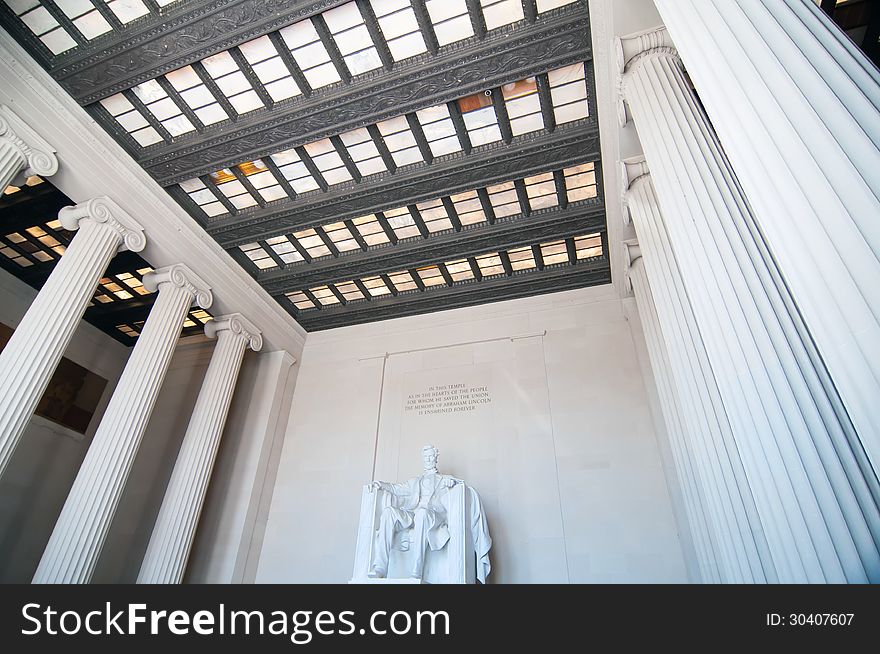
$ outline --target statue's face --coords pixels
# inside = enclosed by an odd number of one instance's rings
[[[431,449],[423,450],[422,455],[423,457],[424,467],[427,471],[436,467],[437,459],[437,452],[432,447]]]

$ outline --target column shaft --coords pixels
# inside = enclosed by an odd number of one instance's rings
[[[817,368],[780,279],[756,233],[750,209],[704,114],[697,104],[664,33],[655,33],[638,38],[646,47],[629,60],[622,88],[646,152],[668,235],[744,467],[779,580],[791,582],[818,581],[834,582],[880,580],[880,513],[869,486],[848,444],[849,420],[836,398],[829,397],[824,370]]]
[[[117,250],[124,244],[137,251],[143,248],[145,241],[140,226],[106,198],[98,198],[84,204],[63,209],[59,216],[67,229],[78,230],[66,251],[24,316],[0,356],[0,449],[0,475],[4,471],[8,462],[79,323],[100,279]]]
[[[249,344],[254,349],[259,349],[261,342],[258,332],[239,316],[229,316],[209,322],[205,329],[209,336],[216,332],[217,343],[170,479],[165,494],[139,574],[138,583],[181,583],[225,423],[245,349]]]
[[[210,306],[210,295],[202,281],[196,290],[187,278],[195,276],[190,272],[182,272],[182,265],[145,275],[144,284],[148,288],[158,282],[158,295],[86,455],[56,524],[34,577],[34,583],[85,583],[90,580],[169,364],[187,312],[197,294],[206,296],[199,304]]]
[[[803,0],[657,0],[657,5],[683,59],[754,212],[755,222],[787,286],[853,423],[860,441],[872,463],[876,475],[880,469],[880,413],[875,409],[880,392],[880,213],[880,72],[814,3]]]

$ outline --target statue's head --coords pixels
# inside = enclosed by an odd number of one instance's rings
[[[429,470],[436,469],[439,451],[434,445],[425,445],[422,449],[422,456],[425,470]]]

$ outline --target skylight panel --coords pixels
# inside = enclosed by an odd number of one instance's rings
[[[293,233],[293,237],[297,240],[300,246],[306,250],[312,259],[330,255],[331,252],[315,229],[310,228]]]
[[[462,225],[469,225],[487,222],[477,191],[473,190],[457,194],[450,197],[457,214]]]
[[[259,201],[251,195],[243,184],[236,177],[231,169],[224,169],[210,174],[210,178],[213,180],[216,187],[232,204],[236,209],[240,210],[257,205]]]
[[[241,52],[271,97],[276,102],[301,94],[301,91],[293,79],[290,71],[280,56],[275,46],[269,37],[264,35],[239,46]]]
[[[29,176],[26,180],[24,184],[20,184],[17,186],[9,184],[3,192],[6,195],[10,195],[19,192],[22,187],[32,187],[44,183],[44,180],[38,176]]]
[[[324,12],[322,15],[345,62],[351,74],[356,75],[381,67],[382,63],[356,2],[350,2],[346,4]]]
[[[266,240],[266,244],[272,249],[285,264],[288,264],[304,260],[302,256],[291,241],[285,236],[271,238]]]
[[[419,236],[421,234],[407,206],[382,212],[398,239],[402,239]]]
[[[361,280],[363,285],[366,287],[368,292],[371,297],[377,297],[390,294],[392,293],[380,276],[374,276],[372,277],[368,277]]]
[[[337,291],[343,295],[347,301],[354,301],[364,299],[364,295],[353,281],[344,282],[335,284]]]
[[[124,130],[140,145],[144,147],[160,142],[163,138],[144,116],[124,95],[120,93],[101,100],[101,104]]]
[[[602,255],[602,243],[600,234],[592,234],[590,235],[578,236],[574,239],[576,251],[576,256],[578,260],[590,258]]]
[[[484,277],[488,277],[505,274],[505,271],[499,253],[490,253],[476,257],[476,261],[481,273]]]
[[[290,149],[271,155],[271,158],[278,167],[283,176],[288,180],[290,184],[297,193],[302,193],[318,189],[319,185],[309,172],[307,168],[294,149]]]
[[[408,271],[401,271],[387,275],[398,292],[403,292],[417,289],[417,285]]]
[[[412,163],[423,161],[420,151],[405,116],[400,116],[377,123],[378,128],[388,149],[397,165],[402,166]]]
[[[510,122],[512,134],[516,136],[538,130],[544,127],[543,117],[541,112],[540,99],[537,88],[537,83],[534,76],[526,79],[503,85],[501,89]]]
[[[444,263],[453,282],[468,280],[475,278],[473,272],[469,263],[466,259],[463,259]]]
[[[61,54],[75,47],[77,43],[71,34],[67,32],[49,12],[46,8],[39,4],[39,0],[5,0],[6,3],[41,42],[55,55]]]
[[[394,60],[399,61],[427,51],[425,43],[419,28],[418,23],[409,0],[370,0],[386,42]]]
[[[327,285],[311,289],[310,290],[311,293],[322,306],[328,306],[341,303],[338,298]]]
[[[569,259],[565,241],[556,241],[551,243],[541,244],[540,248],[545,265],[552,265],[562,263],[568,263]]]
[[[473,29],[465,0],[427,0],[426,5],[439,46],[459,41],[474,35]]]
[[[277,266],[271,256],[263,247],[256,243],[252,243],[239,246],[239,248],[258,269],[263,270]]]
[[[190,132],[195,131],[195,127],[175,102],[156,80],[150,80],[136,86],[132,90],[145,107],[162,125],[168,132],[173,137]]]
[[[502,138],[494,108],[492,104],[491,92],[470,95],[457,101],[466,128],[472,145],[476,146],[500,140]]]
[[[530,245],[509,250],[508,255],[513,271],[527,270],[536,268],[536,263],[534,258],[534,254]]]
[[[296,62],[302,71],[310,86],[314,89],[338,82],[341,78],[332,61],[311,20],[306,19],[279,30],[282,36]]]
[[[522,212],[516,191],[514,182],[504,182],[487,188],[488,195],[495,214],[497,218],[518,214]]]
[[[448,216],[447,210],[440,199],[417,203],[416,206],[429,232],[434,233],[446,230],[452,229],[452,224]]]
[[[102,34],[112,31],[112,27],[96,8],[90,0],[55,0],[55,4],[67,17],[71,19],[74,25],[86,39],[91,40]]]
[[[212,217],[227,213],[226,207],[222,204],[211,190],[207,188],[203,181],[199,179],[192,179],[180,183],[179,185],[189,197],[208,217]]]
[[[375,215],[369,215],[356,218],[352,221],[353,223],[368,246],[379,245],[389,243],[388,237]]]
[[[366,128],[360,128],[339,135],[349,155],[355,163],[361,175],[365,176],[386,171],[386,167],[374,142]]]
[[[252,161],[243,163],[237,166],[238,170],[242,173],[265,201],[269,202],[283,198],[288,197],[287,193],[282,188],[275,177],[262,160],[257,159]]]
[[[597,189],[594,163],[591,162],[564,169],[564,174],[567,197],[570,203],[571,202],[593,198],[597,197]]]
[[[323,226],[324,232],[340,253],[342,252],[360,249],[360,247],[350,231],[343,222],[338,222]]]
[[[487,31],[501,26],[523,20],[524,16],[522,4],[521,0],[480,0]]]
[[[201,61],[210,76],[214,79],[221,91],[227,98],[238,114],[243,114],[263,107],[264,105],[232,57],[228,52],[222,52]]]
[[[537,0],[537,9],[539,14],[546,12],[559,7],[577,2],[579,0]]]
[[[302,310],[315,308],[315,304],[301,291],[287,293],[286,296],[297,308]]]
[[[450,117],[449,110],[445,104],[417,111],[416,115],[420,123],[433,155],[437,156],[457,152],[462,150],[454,125]]]
[[[331,185],[347,181],[352,179],[351,175],[329,138],[304,145],[306,151],[326,182]]]
[[[524,180],[529,202],[530,208],[534,210],[558,206],[558,199],[554,177],[552,172],[549,172],[525,178]]]
[[[142,0],[112,0],[106,4],[124,25],[136,19],[149,13],[149,10]]]
[[[548,74],[549,83],[551,88],[551,97],[557,124],[569,122],[587,117],[589,113],[587,101],[587,95],[584,64],[580,63],[551,71]]]
[[[427,287],[443,285],[446,283],[438,266],[435,265],[418,268],[417,273],[423,284]]]
[[[172,86],[180,95],[184,101],[194,112],[204,125],[209,125],[229,118],[227,113],[191,66],[187,66],[168,73],[164,76]]]

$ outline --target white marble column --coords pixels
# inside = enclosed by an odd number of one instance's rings
[[[4,470],[92,297],[113,256],[122,248],[140,252],[146,242],[141,226],[107,197],[101,197],[60,211],[59,218],[66,230],[77,231],[67,249],[24,316],[0,356],[0,475]]]
[[[177,264],[146,274],[143,279],[144,286],[151,291],[159,290],[153,307],[126,365],[61,512],[34,577],[34,583],[85,583],[90,580],[164,378],[187,313],[194,301],[203,308],[208,308],[212,301],[210,287],[184,264]]]
[[[776,580],[775,571],[736,444],[677,265],[671,250],[646,163],[642,160],[623,164],[621,174],[626,217],[632,218],[639,240],[641,256],[631,271],[630,278],[646,332],[653,331],[654,346],[648,350],[656,376],[668,378],[669,393],[678,404],[669,410],[678,413],[683,451],[690,453],[694,488],[705,504],[705,515],[718,569],[719,580],[728,583],[750,583]]]
[[[54,149],[29,127],[26,122],[6,105],[0,105],[0,195],[11,183],[22,183],[28,176],[37,175],[44,177],[50,176],[57,172],[58,164]]]
[[[811,0],[655,0],[753,211],[755,222],[834,383],[876,472],[880,472],[880,412],[876,407],[880,389],[880,72]]]
[[[880,582],[880,515],[870,481],[850,447],[852,427],[803,328],[787,290],[755,226],[750,207],[706,117],[694,97],[665,29],[618,41],[622,91],[642,142],[668,237],[749,484],[779,582]]]
[[[247,346],[256,352],[263,346],[260,331],[238,313],[213,319],[206,324],[205,333],[210,337],[217,337],[217,342],[160,508],[139,574],[138,583],[180,584],[182,580],[204,500],[243,357]]]

